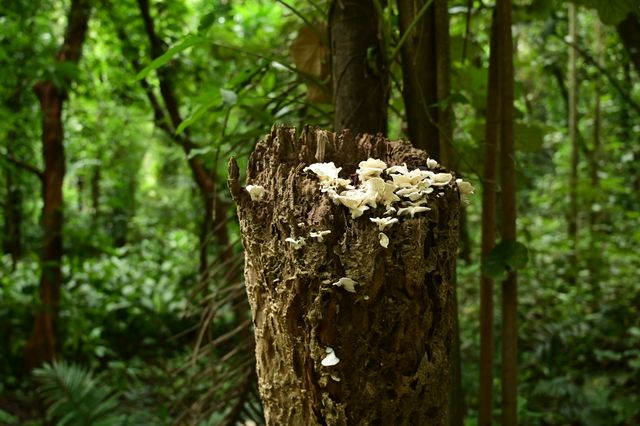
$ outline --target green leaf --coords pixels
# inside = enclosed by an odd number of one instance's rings
[[[170,48],[163,54],[155,59],[147,66],[140,71],[136,76],[136,81],[145,78],[153,71],[159,68],[167,63],[177,54],[193,46],[204,43],[206,39],[200,36],[194,35],[189,35]]]
[[[226,89],[220,88],[220,93],[223,103],[224,103],[229,106],[232,106],[236,104],[238,99],[238,96],[234,91]]]
[[[525,245],[513,240],[503,240],[482,260],[482,268],[485,275],[490,278],[496,280],[502,279],[506,272],[510,272],[525,267],[528,262],[528,251]]]
[[[207,147],[191,149],[188,154],[187,159],[190,159],[196,156],[201,155],[207,154],[213,151],[213,147],[209,146]]]
[[[536,122],[525,122],[519,121],[515,123],[514,134],[515,142],[517,150],[528,152],[535,152],[541,149],[544,141],[544,137],[548,130],[548,126],[546,126],[542,123]]]
[[[216,19],[216,14],[213,12],[209,12],[203,16],[198,25],[198,31],[205,31],[211,27],[215,21]]]
[[[219,106],[221,101],[221,91],[213,90],[205,93],[205,94],[200,100],[199,105],[191,116],[186,119],[182,121],[176,130],[176,134],[180,134],[189,126],[190,126],[199,120],[207,111],[216,106]]]

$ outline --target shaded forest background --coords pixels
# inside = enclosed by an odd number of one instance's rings
[[[262,420],[253,367],[251,321],[242,280],[243,259],[237,222],[226,184],[227,158],[235,155],[244,171],[248,153],[273,124],[335,126],[327,26],[331,2],[317,0],[265,1],[86,1],[17,0],[0,4],[0,217],[3,255],[0,259],[0,424],[41,424],[46,410],[39,396],[54,402],[48,414],[59,421],[69,410],[78,418],[106,419],[115,424],[232,424]],[[550,0],[513,1],[514,129],[519,241],[526,246],[528,262],[510,253],[493,253],[494,264],[484,264],[485,274],[499,280],[505,266],[519,268],[518,334],[519,356],[517,411],[522,425],[628,425],[640,422],[640,113],[640,16],[635,0],[581,0],[573,3]],[[462,216],[457,275],[462,393],[454,401],[466,424],[478,424],[480,364],[481,191],[485,186],[486,123],[490,120],[489,60],[493,2],[449,0],[444,10],[449,19],[450,94],[426,101],[430,112],[451,111],[453,141],[443,163],[476,186],[477,194]],[[381,47],[362,58],[373,71],[384,55],[388,80],[388,136],[407,140],[415,130],[407,125],[407,64],[402,61],[401,2],[375,2]],[[50,312],[41,305],[42,280],[62,282],[55,333],[46,334]],[[499,292],[496,286],[494,371],[500,371],[501,322]],[[43,133],[58,110],[62,131],[43,152]],[[49,350],[66,363],[30,372]],[[500,392],[493,392],[493,419],[500,419]],[[58,224],[63,231],[61,240],[48,227]],[[63,179],[57,196],[49,182]],[[491,381],[499,388],[499,373]]]

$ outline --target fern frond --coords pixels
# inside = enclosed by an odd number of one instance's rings
[[[58,426],[74,425],[83,426],[118,426],[126,423],[125,417],[117,412],[118,400],[113,390],[107,386],[96,383],[89,370],[77,365],[54,361],[52,364],[47,364],[41,368],[34,371],[34,375],[39,384],[38,389],[48,406],[47,413],[48,420],[55,420]]]

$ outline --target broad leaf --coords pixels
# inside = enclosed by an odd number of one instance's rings
[[[525,245],[519,242],[511,240],[503,240],[482,260],[482,267],[484,274],[493,279],[498,280],[503,278],[506,272],[510,272],[525,267],[528,262],[528,251]]]

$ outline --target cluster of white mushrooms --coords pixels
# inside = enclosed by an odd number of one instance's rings
[[[358,186],[353,185],[350,179],[339,178],[341,167],[336,167],[333,162],[312,164],[302,170],[313,172],[318,178],[321,191],[327,194],[336,205],[342,205],[348,208],[353,219],[360,217],[368,210],[382,205],[385,209],[381,217],[372,217],[368,219],[378,226],[380,245],[386,249],[390,240],[384,231],[399,222],[399,217],[405,216],[413,218],[418,214],[429,211],[428,202],[429,195],[435,192],[435,196],[442,196],[443,193],[436,190],[449,184],[453,178],[452,174],[431,171],[439,166],[436,160],[427,159],[427,170],[417,169],[409,170],[406,164],[388,167],[384,161],[370,158],[360,162],[356,173],[358,177]],[[474,193],[474,187],[469,183],[460,179],[455,179],[462,202],[467,203],[468,196]],[[358,282],[348,277],[344,277],[331,284],[351,293],[356,293],[355,287]],[[249,185],[245,188],[253,201],[262,201],[266,194],[263,186]],[[340,361],[332,348],[327,347],[325,356],[321,363],[326,367],[334,366]],[[301,236],[297,238],[289,237],[285,239],[296,250],[301,249],[306,243],[307,238]],[[321,242],[326,235],[331,234],[330,230],[310,231],[309,237]],[[385,180],[382,176],[384,172],[390,179]],[[368,300],[366,294],[363,299]],[[338,381],[337,377],[331,376]]]
[[[435,188],[447,186],[454,177],[449,173],[437,173],[428,169],[435,169],[439,164],[433,159],[427,159],[427,170],[415,169],[409,170],[406,164],[388,167],[384,161],[377,159],[370,158],[360,163],[356,173],[358,177],[358,185],[354,186],[349,179],[340,178],[339,174],[342,168],[336,167],[333,162],[325,163],[313,163],[302,171],[312,171],[318,178],[321,191],[328,194],[335,204],[341,204],[349,209],[353,219],[362,216],[366,210],[384,205],[385,211],[381,217],[373,217],[369,219],[378,225],[380,244],[386,248],[389,243],[389,238],[383,231],[399,221],[398,217],[405,216],[416,217],[414,215],[431,210],[428,206],[428,195],[434,192]],[[468,182],[456,179],[462,200],[466,202],[467,196],[473,193],[474,189]],[[392,179],[385,180],[382,176],[383,172]],[[443,194],[438,191],[437,196]]]
[[[356,173],[358,177],[358,185],[354,186],[351,181],[340,177],[341,167],[336,167],[333,162],[312,164],[302,170],[313,172],[318,178],[321,191],[327,194],[336,205],[342,205],[348,208],[353,219],[360,217],[369,209],[384,206],[385,210],[381,217],[372,217],[368,220],[378,225],[380,245],[387,249],[390,238],[383,232],[399,221],[398,217],[407,216],[414,218],[416,214],[431,210],[428,206],[428,196],[438,188],[448,185],[453,178],[452,174],[431,171],[438,167],[437,160],[427,159],[427,170],[417,169],[409,170],[406,164],[388,167],[384,161],[378,159],[370,158],[360,162]],[[467,202],[467,197],[474,192],[474,186],[458,178],[456,181],[462,202]],[[246,189],[253,201],[262,201],[266,194],[265,189],[258,185],[247,185]],[[297,238],[289,237],[285,239],[295,250],[301,249],[306,243],[307,238],[301,236]],[[325,235],[330,234],[330,230],[310,231],[309,237],[322,242]],[[339,282],[333,284],[354,293],[354,282]],[[383,179],[383,172],[391,179]],[[443,192],[436,192],[435,196],[441,196]]]

